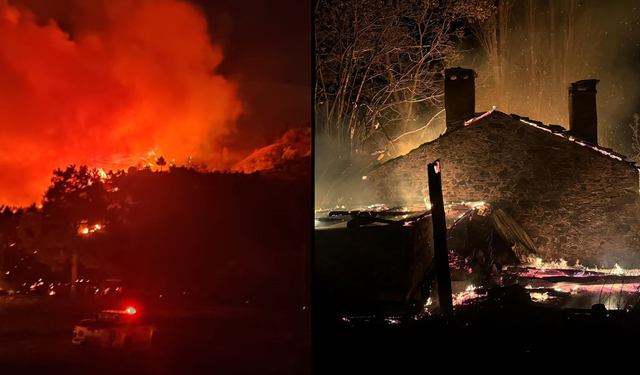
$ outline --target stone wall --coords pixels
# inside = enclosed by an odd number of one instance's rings
[[[572,263],[579,259],[582,264],[595,264],[600,267],[611,267],[616,263],[625,268],[640,268],[639,224],[638,171],[633,165],[610,157],[532,126],[500,112],[495,112],[489,116],[455,132],[423,145],[404,156],[387,162],[368,174],[366,181],[362,181],[363,195],[381,202],[416,202],[428,195],[427,164],[437,159],[441,160],[445,201],[484,201],[504,209],[518,221],[536,244],[540,255],[545,259],[564,259]]]

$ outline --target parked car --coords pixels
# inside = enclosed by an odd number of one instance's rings
[[[96,314],[91,318],[80,321],[74,328],[72,343],[81,347],[116,348],[121,348],[127,350],[150,347],[157,336],[158,330],[156,326],[146,321],[132,306],[124,310],[104,310]]]

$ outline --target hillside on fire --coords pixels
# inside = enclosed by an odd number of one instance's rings
[[[311,124],[306,123],[289,129],[279,138],[271,144],[256,150],[231,168],[232,172],[252,173],[258,171],[268,171],[273,172],[279,170],[288,170],[287,166],[298,164],[305,158],[309,159],[311,156]],[[309,173],[311,168],[306,169]]]
[[[0,225],[1,251],[4,256],[2,288],[12,292],[37,293],[36,288],[29,288],[33,283],[44,282],[44,291],[68,293],[70,287],[76,287],[78,294],[84,294],[85,286],[81,280],[120,279],[124,285],[168,298],[184,294],[223,304],[243,304],[248,301],[255,306],[278,306],[300,305],[308,296],[310,279],[299,270],[310,267],[310,240],[304,228],[305,219],[298,208],[300,202],[310,199],[309,180],[304,178],[290,179],[254,174],[208,172],[186,167],[172,167],[163,172],[132,168],[105,175],[85,167],[71,166],[63,170],[57,170],[40,207],[3,208]],[[78,269],[72,270],[75,261]]]

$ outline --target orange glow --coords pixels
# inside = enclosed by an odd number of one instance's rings
[[[464,125],[467,126],[474,122],[475,122],[489,115],[494,111],[496,110],[496,105],[492,106],[492,109],[479,116],[468,120],[464,122]]]
[[[78,234],[85,235],[99,231],[105,228],[104,224],[100,224],[88,225],[87,221],[83,220],[79,225],[78,230]]]
[[[129,307],[125,310],[127,314],[136,314],[137,312],[137,310],[136,309],[132,307]]]
[[[548,132],[560,137],[564,138],[584,147],[588,147],[602,154],[610,157],[614,159],[619,161],[623,161],[624,159],[617,155],[607,150],[600,147],[595,147],[585,143],[583,141],[579,140],[572,136],[567,134],[556,132],[547,127],[541,126],[529,121],[523,120],[525,119],[520,119],[520,121],[527,124],[537,128]]]
[[[430,200],[428,196],[426,196],[425,195],[424,200],[426,207],[427,210],[431,210],[432,206],[430,202]]]
[[[98,168],[98,173],[102,181],[105,181],[108,177],[108,176],[105,171],[101,168]]]
[[[126,169],[139,163],[147,165],[150,151],[157,155],[186,165],[188,155],[211,168],[222,167],[222,138],[234,131],[234,124],[241,112],[236,84],[215,73],[223,58],[222,49],[210,41],[206,17],[186,0],[96,0],[84,2],[53,2],[57,4],[76,4],[65,31],[53,20],[36,20],[36,16],[23,5],[11,5],[9,0],[0,1],[0,117],[0,204],[27,205],[39,201],[50,183],[53,170],[73,164],[101,168],[100,174],[104,179],[108,170]]]

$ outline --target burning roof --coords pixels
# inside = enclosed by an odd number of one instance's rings
[[[528,117],[522,117],[515,114],[509,115],[514,119],[526,124],[555,135],[579,145],[590,148],[602,154],[619,161],[623,161],[635,166],[635,162],[627,159],[627,157],[608,148],[603,147],[596,144],[579,139],[574,136],[567,130],[563,127],[559,125],[546,125],[541,122],[529,119]],[[484,119],[495,111],[497,107],[493,106],[492,109],[464,122],[464,126],[469,126]],[[640,169],[640,165],[635,167]],[[502,112],[497,112],[502,114]],[[434,143],[437,139],[433,141]]]

